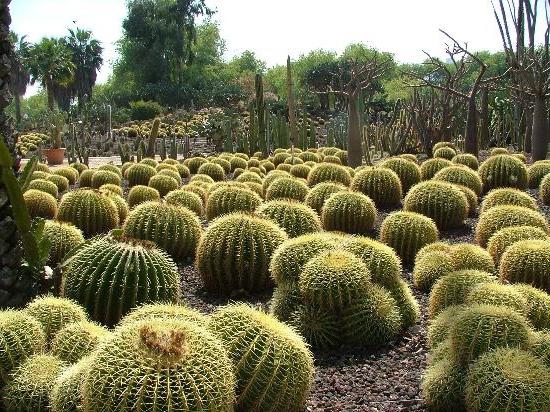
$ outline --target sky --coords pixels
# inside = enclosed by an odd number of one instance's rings
[[[225,58],[229,59],[245,50],[253,51],[270,66],[285,63],[287,54],[294,58],[308,51],[321,48],[340,52],[350,43],[361,42],[384,51],[393,52],[399,62],[421,62],[425,56],[422,50],[441,57],[444,53],[445,38],[438,30],[443,29],[461,42],[467,42],[471,49],[497,51],[502,47],[490,0],[341,0],[337,1],[319,0],[206,0],[208,5],[217,10],[213,19],[219,23],[222,37],[228,45]],[[106,82],[112,70],[112,62],[117,59],[115,43],[122,35],[121,25],[126,13],[126,0],[11,0],[12,22],[11,29],[20,35],[27,35],[27,41],[38,41],[45,36],[61,36],[67,34],[67,29],[76,26],[91,30],[104,47],[105,64],[98,76],[98,82]],[[27,94],[35,93],[37,88],[31,88]]]

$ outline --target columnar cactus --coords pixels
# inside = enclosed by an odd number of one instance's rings
[[[179,298],[179,276],[176,265],[165,253],[157,249],[149,242],[143,242],[130,239],[119,239],[109,236],[96,239],[85,245],[72,259],[63,275],[62,294],[82,304],[94,320],[110,326],[116,324],[125,314],[138,305],[154,301],[177,302]]]
[[[222,342],[235,366],[235,372],[237,384],[236,395],[237,395],[236,406],[237,410],[275,412],[279,411],[298,412],[303,408],[313,382],[313,356],[301,337],[292,329],[271,316],[246,305],[241,304],[222,307],[213,314],[207,327]]]
[[[439,181],[427,181],[418,184],[412,188],[405,198],[404,203],[404,210],[406,211],[419,213],[432,218],[440,230],[445,230],[457,228],[461,226],[467,216],[469,206],[465,195],[456,187],[450,183]]]
[[[194,256],[196,247],[202,233],[202,226],[196,214],[187,208],[175,206],[160,202],[146,202],[135,207],[129,214],[124,224],[123,231],[124,236],[132,238],[151,241],[171,255],[177,261],[185,259]]]
[[[492,189],[502,187],[512,187],[520,189],[526,189],[528,185],[528,174],[526,166],[521,160],[509,155],[504,154],[490,157],[481,164],[479,168],[479,173],[482,179],[484,192],[487,192]]]
[[[272,221],[277,224],[286,231],[287,235],[291,238],[314,232],[318,232],[322,230],[322,226],[319,217],[313,209],[301,203],[287,200],[273,200],[260,205],[257,209],[258,215]]]
[[[130,208],[132,208],[142,203],[150,201],[160,201],[160,193],[156,189],[146,186],[138,185],[131,188],[128,194],[128,204]]]
[[[235,212],[245,212],[252,213],[261,205],[262,201],[261,197],[250,189],[233,186],[227,187],[220,187],[209,194],[206,205],[206,219],[211,220],[222,215]]]
[[[142,185],[146,186],[149,184],[149,180],[157,173],[154,167],[144,164],[139,164],[131,165],[126,172],[126,178],[130,187],[138,185]]]
[[[84,243],[84,238],[81,230],[71,224],[59,221],[46,221],[45,223],[43,235],[51,244],[48,261],[48,264],[53,267],[63,262],[64,258],[70,251]]]
[[[58,208],[57,219],[63,221],[71,223],[83,231],[84,237],[91,237],[95,235],[107,232],[119,225],[119,217],[117,208],[113,201],[99,191],[90,189],[78,189],[64,195],[62,198]]]
[[[36,218],[38,217],[48,219],[53,219],[57,213],[58,207],[56,198],[50,194],[40,190],[30,189],[24,192],[23,197],[27,208],[31,218]]]
[[[202,410],[211,411],[229,412],[233,410],[235,380],[230,359],[219,340],[204,329],[191,322],[177,319],[147,319],[140,321],[132,322],[119,328],[112,337],[96,351],[87,371],[82,387],[83,403],[83,410],[97,412],[126,412],[150,408],[160,411],[176,410],[187,412]]]
[[[219,218],[213,221],[202,237],[197,248],[196,267],[208,291],[224,295],[230,295],[235,292],[244,291],[251,293],[261,292],[271,286],[272,282],[268,272],[269,261],[274,251],[287,237],[286,233],[275,224],[268,220],[238,213],[234,213]]]
[[[370,198],[363,194],[358,192],[335,192],[326,200],[322,209],[321,218],[322,223],[325,230],[334,231],[339,231],[352,234],[368,234],[373,230],[374,224],[377,214],[376,208],[374,203]]]
[[[394,207],[400,204],[402,196],[402,188],[400,178],[393,170],[381,167],[375,168],[365,168],[356,173],[350,186],[351,190],[361,192],[371,198],[375,203],[377,207]]]
[[[394,212],[387,216],[382,223],[380,231],[380,241],[394,248],[399,256],[404,262],[409,263],[413,262],[417,252],[427,244],[438,241],[439,233],[437,227],[432,219],[417,213],[411,212]]]
[[[395,157],[386,160],[379,165],[381,166],[393,170],[398,176],[401,182],[403,195],[407,193],[411,187],[420,182],[421,178],[421,174],[419,166],[415,163],[406,159],[402,158]]]

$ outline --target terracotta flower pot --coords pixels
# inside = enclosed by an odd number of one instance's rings
[[[59,165],[63,163],[64,158],[65,148],[60,148],[56,149],[50,149],[44,150],[44,153],[46,157],[48,165]]]

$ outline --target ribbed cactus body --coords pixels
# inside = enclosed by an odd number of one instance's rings
[[[127,216],[129,212],[129,207],[127,203],[121,195],[119,195],[112,191],[104,189],[100,189],[101,193],[112,201],[116,207],[119,219],[120,225],[125,221]]]
[[[538,188],[540,184],[544,177],[550,173],[550,161],[544,160],[542,161],[537,161],[532,164],[528,169],[528,188]]]
[[[141,164],[136,164],[129,167],[126,172],[126,178],[130,187],[138,185],[142,185],[146,186],[149,184],[149,180],[157,173],[154,167],[145,164],[139,163]]]
[[[292,326],[297,329],[307,342],[314,348],[335,348],[342,343],[342,333],[341,320],[339,315],[333,312],[311,305],[299,304],[289,317],[287,322]]]
[[[430,321],[427,330],[427,342],[429,347],[433,349],[446,341],[450,343],[448,339],[450,330],[457,318],[457,316],[467,307],[464,305],[452,305],[442,311]]]
[[[491,208],[497,206],[509,205],[525,207],[534,210],[538,209],[535,199],[531,197],[528,193],[512,188],[496,188],[487,193],[481,205],[480,213],[484,213]]]
[[[132,238],[151,241],[171,255],[176,260],[182,260],[194,256],[195,250],[202,233],[202,228],[199,220],[195,213],[184,207],[173,206],[165,203],[157,202],[146,202],[134,208],[128,216],[123,228],[123,232],[124,236]]]
[[[378,168],[365,168],[355,174],[350,187],[352,190],[360,192],[366,195],[374,201],[377,207],[393,207],[400,204],[402,196],[402,191],[401,182],[398,175],[392,170],[386,168],[380,167]]]
[[[243,212],[252,213],[261,205],[262,201],[261,197],[250,189],[233,186],[228,187],[220,187],[209,194],[206,205],[206,216],[208,220],[211,220],[222,215],[235,212]]]
[[[282,177],[273,181],[266,189],[266,200],[285,199],[291,199],[303,202],[308,193],[309,189],[305,182],[295,178]]]
[[[62,193],[66,192],[69,188],[69,184],[70,185],[69,181],[66,177],[59,175],[52,174],[52,175],[47,176],[47,180],[53,183],[57,186],[59,193]]]
[[[50,405],[52,412],[73,412],[82,410],[82,385],[90,364],[93,358],[88,357],[72,365],[61,372],[56,378],[50,394]]]
[[[91,187],[93,175],[95,174],[95,170],[91,169],[89,169],[84,171],[80,174],[79,181],[79,187],[83,188],[84,187]]]
[[[175,190],[179,188],[179,184],[177,180],[172,177],[165,175],[161,174],[157,174],[150,178],[148,186],[153,188],[157,190],[162,198],[171,191]]]
[[[58,331],[51,343],[51,353],[67,363],[75,363],[92,352],[98,345],[101,341],[109,335],[109,331],[104,327],[88,321],[81,321],[69,324]]]
[[[150,201],[160,201],[160,196],[159,191],[151,187],[140,185],[138,185],[131,188],[128,194],[128,204],[130,208],[132,208],[142,203]]]
[[[260,205],[257,209],[258,215],[272,221],[277,224],[286,231],[287,235],[292,238],[309,233],[318,232],[322,230],[321,222],[318,216],[313,209],[299,202],[287,200],[273,200]]]
[[[460,153],[462,154],[458,154],[452,158],[452,163],[460,165],[464,165],[468,167],[473,170],[477,170],[479,167],[479,162],[476,156],[473,155],[468,153]]]
[[[188,167],[190,171],[191,174],[195,174],[197,173],[200,166],[206,163],[208,163],[208,159],[201,157],[192,157],[194,158],[189,158],[184,160],[184,165]]]
[[[197,248],[196,267],[208,291],[225,295],[230,295],[235,292],[244,290],[249,293],[261,292],[271,286],[272,282],[268,272],[269,262],[274,251],[287,237],[286,233],[271,221],[239,213],[235,213],[220,217],[212,222],[201,239]]]
[[[446,252],[435,251],[416,259],[414,269],[412,275],[414,286],[421,291],[429,291],[433,285],[438,279],[447,274],[452,272],[454,269],[451,259]]]
[[[448,166],[436,173],[433,179],[447,182],[459,185],[464,186],[475,192],[479,196],[482,192],[482,182],[477,172],[465,166],[456,165],[454,166]]]
[[[30,189],[23,193],[23,197],[28,211],[31,218],[36,218],[53,219],[57,213],[58,207],[56,198],[50,194],[40,190]]]
[[[141,409],[164,411],[174,410],[189,412],[201,410],[210,411],[229,412],[233,411],[234,392],[234,377],[231,363],[221,343],[205,330],[191,322],[174,319],[149,319],[130,323],[118,329],[112,339],[101,346],[95,354],[85,378],[82,388],[83,402],[83,409],[92,412],[129,412]]]
[[[81,230],[71,224],[59,221],[46,221],[43,234],[44,238],[48,239],[51,245],[49,255],[48,264],[53,267],[63,262],[65,257],[72,249],[80,246],[85,241]]]
[[[459,411],[464,410],[464,390],[465,376],[463,368],[454,361],[445,357],[436,361],[432,361],[426,370],[422,380],[422,394],[426,403],[431,410],[438,411]]]
[[[35,179],[30,182],[28,186],[29,191],[31,189],[42,191],[45,192],[49,194],[55,198],[57,198],[59,192],[57,187],[54,183],[44,179]]]
[[[546,175],[542,180],[539,187],[539,194],[540,198],[545,205],[550,205],[550,175]]]
[[[423,181],[432,179],[435,174],[444,168],[452,165],[452,162],[448,160],[440,158],[432,158],[434,159],[429,159],[423,162],[420,167],[421,177]]]
[[[71,223],[83,231],[84,237],[91,237],[98,234],[107,232],[112,229],[118,226],[119,222],[118,211],[115,204],[105,195],[96,190],[84,189],[79,189],[68,193],[63,196],[59,205],[57,219],[63,221]]]
[[[225,180],[225,172],[221,165],[209,162],[203,164],[198,168],[197,173],[200,174],[204,174],[209,176],[215,181],[221,181]]]
[[[176,302],[179,298],[179,276],[175,264],[165,253],[157,249],[149,243],[131,240],[117,239],[108,236],[99,238],[85,245],[72,259],[64,274],[62,290],[63,295],[76,301],[83,305],[93,319],[107,325],[114,325],[133,308],[141,304],[157,301]]]
[[[403,194],[407,193],[411,187],[420,182],[421,178],[421,174],[419,166],[415,163],[406,159],[402,158],[395,157],[386,160],[380,164],[380,166],[393,170],[398,176],[401,182],[402,190]]]
[[[187,190],[182,190],[180,189],[169,192],[164,199],[167,203],[172,205],[185,207],[194,212],[199,216],[203,215],[205,211],[204,210],[203,203],[201,197],[197,194]]]
[[[394,212],[386,217],[382,223],[380,231],[380,241],[394,248],[399,257],[406,263],[413,262],[417,252],[423,247],[428,244],[437,241],[439,237],[439,233],[433,220],[420,214],[412,212]]]
[[[51,173],[55,175],[63,176],[64,177],[68,180],[70,185],[75,185],[79,177],[79,173],[74,168],[66,166],[63,167],[59,167],[51,170]]]
[[[502,281],[514,283],[524,283],[529,284],[545,291],[550,292],[550,245],[547,239],[543,240],[522,240],[515,243],[508,247],[502,256],[499,269],[499,274]]]
[[[338,183],[348,187],[351,182],[351,177],[349,173],[345,168],[340,165],[329,163],[320,163],[312,168],[308,176],[308,183],[310,187],[312,187],[319,183],[328,182]]]
[[[97,170],[93,175],[91,179],[91,188],[99,189],[102,185],[107,184],[112,184],[120,186],[121,182],[121,177],[117,174],[111,171],[107,170]]]
[[[311,188],[308,193],[304,201],[305,204],[313,209],[320,215],[321,215],[322,208],[326,200],[334,193],[348,190],[346,187],[338,183],[326,182],[324,183],[320,183]]]
[[[526,311],[526,316],[536,330],[550,329],[550,294],[530,285],[524,284],[517,284],[512,287],[524,296],[527,302]],[[548,352],[548,359],[550,362],[550,352]]]
[[[502,187],[512,187],[520,189],[525,189],[528,185],[528,173],[525,165],[521,160],[509,155],[503,154],[490,157],[481,164],[479,168],[479,173],[482,179],[484,192],[487,192],[492,189]]]
[[[236,396],[237,394],[236,406],[238,410],[270,412],[286,411],[295,412],[302,410],[313,381],[313,356],[300,336],[292,329],[271,316],[245,305],[231,305],[221,308],[212,315],[208,327],[216,337],[222,341],[234,365],[237,383]]]
[[[145,320],[155,318],[165,319],[166,318],[183,320],[193,322],[200,326],[205,326],[208,320],[207,316],[198,311],[181,304],[153,303],[140,306],[133,310],[122,319],[119,325],[122,325],[137,321]]]
[[[433,151],[433,157],[436,158],[442,158],[448,160],[450,160],[456,156],[457,154],[456,150],[451,147],[441,147]]]
[[[468,202],[466,197],[455,185],[445,182],[432,180],[424,182],[418,184],[412,188],[405,198],[404,203],[404,210],[406,211],[419,213],[431,218],[440,230],[445,230],[457,228],[461,226],[468,214],[469,208]]]
[[[245,169],[247,168],[247,162],[246,160],[236,156],[234,156],[229,160],[230,164],[232,173],[233,172],[238,168]]]
[[[338,192],[333,194],[326,200],[322,209],[321,218],[324,229],[331,231],[339,231],[351,234],[357,234],[361,235],[370,233],[373,229],[377,213],[374,202],[368,197],[361,193],[355,192]]]

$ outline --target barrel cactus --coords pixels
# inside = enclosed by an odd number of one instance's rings
[[[57,332],[68,324],[81,321],[85,321],[87,317],[84,309],[73,301],[68,299],[59,298],[51,296],[42,296],[36,298],[28,304],[25,309],[25,313],[33,317],[41,324],[45,334],[46,342],[50,342]]]
[[[482,192],[482,182],[477,172],[465,166],[459,165],[455,165],[446,167],[436,173],[433,179],[447,182],[459,185],[464,186],[475,192],[479,196]]]
[[[46,338],[42,326],[34,317],[22,311],[8,310],[4,310],[0,312],[0,384],[6,382],[10,372],[27,358],[35,353],[39,353],[45,348]]]
[[[479,168],[479,173],[482,179],[484,191],[487,192],[492,189],[502,187],[512,187],[520,189],[526,189],[528,185],[528,174],[526,166],[521,160],[509,155],[504,154],[490,157],[481,164]]]
[[[225,173],[224,169],[220,165],[213,163],[208,162],[203,164],[198,168],[197,173],[206,175],[211,177],[215,181],[221,181],[225,180]]]
[[[303,164],[297,164],[293,166],[292,166],[290,170],[290,173],[294,176],[300,178],[307,179],[308,176],[312,168],[308,166]]]
[[[505,227],[518,226],[531,226],[539,228],[548,234],[549,226],[544,216],[540,213],[531,209],[519,206],[511,206],[505,205],[503,206],[496,206],[491,208],[481,215],[475,229],[475,238],[477,243],[482,247],[486,247],[489,240],[493,234]]]
[[[402,190],[400,178],[393,170],[382,167],[376,168],[365,168],[356,173],[352,181],[350,188],[352,190],[361,192],[369,197],[375,202],[376,206],[385,208],[399,206],[402,196]]]
[[[66,166],[62,166],[64,167],[59,167],[51,170],[52,175],[57,175],[65,177],[69,182],[70,185],[75,185],[78,179],[79,175],[78,171],[77,171],[73,168]]]
[[[343,167],[339,165],[330,163],[320,163],[312,168],[308,176],[308,183],[310,187],[312,187],[319,183],[328,182],[339,183],[347,187],[351,184],[351,177],[348,171]]]
[[[465,304],[470,306],[477,304],[503,306],[511,309],[522,315],[527,315],[529,304],[525,296],[511,285],[495,283],[486,283],[477,285],[470,291],[466,297]]]
[[[463,223],[468,213],[468,203],[464,194],[456,187],[452,184],[440,181],[427,181],[418,184],[411,189],[405,198],[404,203],[404,210],[406,211],[419,213],[432,218],[440,230],[446,230],[460,227]]]
[[[282,411],[297,412],[303,409],[313,381],[313,356],[301,337],[292,329],[271,316],[246,305],[241,304],[222,307],[211,316],[208,328],[224,344],[234,365],[237,384],[236,395],[237,395],[236,406],[237,410],[256,411]],[[273,359],[269,363],[265,359]]]
[[[147,186],[151,178],[156,175],[156,171],[154,167],[149,166],[145,164],[135,164],[130,166],[126,172],[126,178],[130,187],[138,185],[142,185]]]
[[[125,195],[124,194],[122,187],[114,184],[106,183],[108,184],[104,184],[99,187],[99,190],[104,193],[107,191],[111,192],[121,197]]]
[[[513,283],[526,283],[546,291],[550,293],[550,245],[547,240],[521,240],[508,247],[502,256],[500,263],[499,272],[501,280]]]
[[[160,201],[160,193],[156,189],[146,186],[138,185],[131,188],[128,194],[128,204],[130,208],[132,208],[142,203],[150,201]]]
[[[201,239],[197,248],[196,267],[208,291],[224,295],[242,292],[254,293],[261,292],[272,285],[268,270],[269,262],[274,251],[287,237],[286,233],[275,224],[268,220],[240,213],[235,213],[220,217],[212,222]]]
[[[463,270],[468,269],[484,271],[492,274],[495,270],[495,266],[491,255],[484,249],[477,245],[466,243],[457,243],[452,246],[449,252],[449,257],[455,270]]]
[[[324,183],[320,183],[316,185],[311,189],[309,191],[304,201],[305,204],[313,209],[320,215],[321,215],[322,208],[327,198],[334,193],[342,191],[347,191],[347,188],[339,183],[326,182]]]
[[[23,197],[28,211],[31,218],[38,218],[53,219],[56,215],[58,210],[57,199],[50,194],[40,190],[30,189],[24,192]]]
[[[458,154],[452,158],[452,163],[459,165],[464,165],[468,167],[473,170],[478,170],[479,166],[479,163],[477,157],[471,154],[467,153],[460,153],[462,154]]]
[[[196,214],[187,208],[175,206],[166,203],[158,202],[146,202],[135,207],[129,214],[123,226],[123,232],[124,236],[131,238],[151,241],[171,255],[177,261],[183,260],[194,256],[196,247],[202,233],[202,226]]]
[[[260,205],[257,209],[258,215],[272,221],[277,224],[286,231],[287,235],[291,238],[314,232],[318,232],[322,230],[322,226],[319,217],[313,209],[299,202],[287,200],[273,200]]]
[[[203,164],[208,163],[208,159],[201,157],[192,157],[194,158],[189,158],[184,160],[184,165],[188,167],[191,174],[197,174],[199,169]]]
[[[407,193],[411,187],[420,182],[421,178],[421,174],[419,166],[415,163],[404,158],[394,157],[384,161],[379,165],[382,167],[388,168],[394,171],[398,176],[401,182],[403,195]]]
[[[245,212],[252,213],[261,205],[262,201],[261,197],[250,189],[233,186],[228,187],[220,187],[209,194],[206,205],[206,216],[208,220],[211,220],[222,215],[235,212]]]
[[[229,161],[230,163],[232,173],[233,172],[238,168],[243,169],[243,170],[247,168],[247,160],[241,158],[236,156],[233,156]]]
[[[140,306],[133,310],[122,319],[118,326],[123,325],[133,322],[155,318],[165,319],[167,318],[183,320],[193,322],[200,326],[204,326],[208,321],[207,317],[198,311],[181,304],[155,303],[151,303]]]
[[[266,200],[285,199],[291,199],[303,202],[308,194],[309,188],[305,182],[295,178],[282,177],[275,180],[266,188]]]
[[[47,180],[53,183],[57,186],[58,190],[59,193],[63,193],[69,190],[69,185],[70,185],[69,181],[66,177],[59,175],[48,175]]]
[[[92,178],[95,173],[95,170],[91,169],[89,169],[84,171],[80,174],[79,181],[79,187],[91,187],[92,183]]]
[[[152,158],[144,158],[138,163],[141,164],[147,165],[154,168],[156,168],[157,167],[159,163],[154,159]]]
[[[179,184],[177,180],[172,177],[165,175],[161,174],[157,174],[150,178],[148,186],[153,188],[157,190],[162,198],[168,193],[179,188]]]
[[[401,317],[401,324],[402,328],[408,328],[416,324],[420,318],[420,307],[407,282],[399,277],[395,283],[387,287],[386,288],[395,301]]]
[[[432,158],[434,159],[429,159],[423,162],[420,167],[421,176],[421,180],[428,180],[432,179],[435,174],[444,168],[452,165],[453,163],[448,160],[440,158]]]
[[[201,197],[197,194],[191,191],[179,189],[170,192],[166,195],[164,199],[166,203],[172,205],[185,207],[194,212],[199,216],[203,215],[205,211],[204,210],[203,203]]]
[[[534,189],[539,187],[544,177],[550,173],[550,161],[545,160],[541,161],[537,161],[532,164],[528,169],[528,187]]]
[[[550,369],[537,357],[525,351],[515,348],[501,348],[483,355],[471,368],[468,373],[465,388],[467,411],[478,412],[490,412],[519,410],[528,411],[541,411],[550,410]]]
[[[50,407],[53,412],[74,412],[82,409],[82,395],[81,391],[85,375],[93,358],[87,357],[63,370],[56,378],[50,394]]]
[[[168,176],[174,179],[178,183],[178,187],[182,183],[182,179],[178,171],[177,170],[169,169],[165,169],[167,168],[160,170],[157,174],[157,175],[164,176]],[[150,180],[150,184],[151,186],[151,182]]]
[[[261,184],[263,183],[263,179],[255,173],[245,171],[236,178],[235,180],[239,182],[253,182]]]
[[[438,240],[439,234],[437,227],[432,219],[417,213],[411,212],[394,212],[387,216],[382,223],[380,230],[380,241],[394,248],[402,260],[407,263],[413,262],[417,252],[425,245],[434,242]]]
[[[448,160],[450,160],[454,158],[457,154],[456,150],[451,147],[441,147],[433,151],[433,157],[436,158],[442,158]]]
[[[539,192],[540,198],[545,205],[550,205],[550,175],[546,175],[542,180],[539,187]]]
[[[71,224],[59,221],[46,221],[45,224],[43,234],[44,238],[48,240],[51,245],[49,253],[48,264],[53,267],[63,262],[64,258],[70,251],[84,243],[84,238],[81,230]]]
[[[437,411],[460,411],[464,410],[464,384],[465,378],[463,368],[451,359],[444,358],[440,360],[432,363],[428,367],[422,379],[422,394],[427,406],[432,410]]]
[[[512,188],[497,188],[499,189],[494,189],[487,193],[481,205],[480,214],[495,206],[511,205],[524,207],[535,210],[538,208],[535,199],[525,192]]]
[[[550,294],[530,285],[524,284],[516,284],[512,286],[523,295],[527,302],[526,308],[524,308],[527,317],[536,330],[550,329]]]
[[[72,323],[67,325],[58,332],[51,343],[51,353],[67,363],[75,363],[92,352],[98,345],[109,333],[107,329],[95,323],[86,321]]]
[[[466,366],[482,354],[501,347],[527,348],[529,344],[530,328],[526,319],[515,311],[507,307],[490,305],[471,305],[459,314],[450,331],[450,338],[453,355],[459,364]]]
[[[416,259],[412,276],[414,286],[421,291],[429,291],[438,279],[454,270],[453,264],[450,258],[446,252],[435,251]]]
[[[339,315],[335,313],[312,305],[298,304],[289,316],[288,323],[297,330],[312,347],[317,348],[336,348],[342,341],[342,335],[341,320]]]
[[[96,190],[90,189],[78,189],[64,195],[61,200],[58,210],[57,219],[63,221],[71,223],[83,231],[84,237],[91,237],[98,234],[104,233],[118,226],[119,222],[119,218],[118,211],[115,204],[107,196]]]
[[[352,234],[368,234],[373,230],[374,224],[377,214],[376,208],[374,203],[370,198],[363,194],[358,192],[335,192],[326,200],[322,209],[321,218],[323,226],[325,230],[334,231],[339,231]]]
[[[42,191],[49,194],[55,198],[57,198],[59,192],[57,187],[54,183],[44,179],[35,179],[30,182],[28,186],[29,191],[30,190],[37,190]]]
[[[461,312],[468,306],[465,305],[450,305],[436,316],[430,320],[427,330],[427,341],[429,348],[433,349],[447,340],[452,326]]]
[[[3,402],[6,411],[33,412],[49,411],[49,397],[57,376],[61,373],[66,364],[58,358],[51,355],[46,355],[39,354],[28,357],[14,372],[10,380],[4,389],[3,394]]]
[[[111,171],[107,170],[97,170],[93,175],[91,181],[91,188],[99,189],[102,185],[107,184],[112,184],[120,186],[121,182],[121,177],[117,174]]]
[[[177,319],[147,319],[127,324],[119,328],[112,337],[96,351],[87,371],[82,387],[83,409],[87,411],[120,412],[128,412],[142,409],[153,408],[160,411],[177,410],[187,412],[200,410],[228,412],[233,410],[235,380],[230,359],[220,342],[207,331],[193,323]]]
[[[490,156],[505,155],[510,153],[508,149],[504,147],[495,147],[490,150]]]

